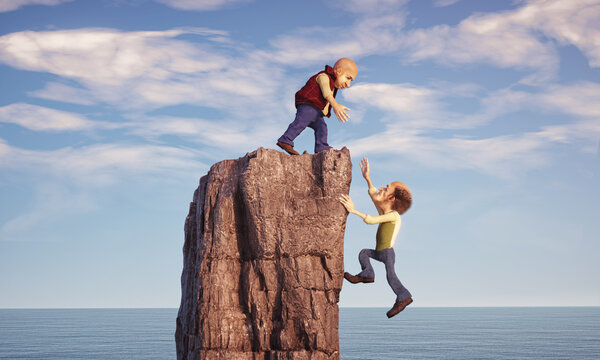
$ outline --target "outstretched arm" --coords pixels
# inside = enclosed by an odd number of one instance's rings
[[[396,220],[397,213],[391,212],[385,214],[381,214],[377,216],[372,216],[363,213],[355,209],[352,201],[349,195],[342,194],[339,199],[349,213],[355,214],[361,217],[365,223],[370,224],[375,224],[394,221]]]
[[[343,194],[342,194],[339,199],[340,201],[349,213],[351,213],[355,214],[359,216],[364,220],[367,216],[366,214],[360,212],[354,208],[354,204],[349,195]]]
[[[332,92],[331,94],[324,98],[329,102],[329,103],[333,110],[333,111],[337,118],[339,122],[346,122],[349,120],[349,116],[346,111],[347,111],[351,110],[347,107],[338,103],[333,96]]]
[[[325,74],[323,73],[317,76],[316,80],[321,90],[323,96],[329,103],[331,108],[338,119],[339,122],[346,122],[349,120],[349,116],[346,111],[351,110],[347,107],[338,103],[333,96],[333,92],[330,87],[330,78]]]

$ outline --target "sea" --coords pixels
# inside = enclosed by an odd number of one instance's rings
[[[507,359],[537,359],[600,360],[600,307],[550,307],[442,308],[410,307],[393,318],[387,320],[385,308],[340,308],[339,334],[341,358],[345,360],[420,359],[494,360]],[[0,359],[32,359],[55,360],[78,359],[94,360],[115,359],[176,359],[174,335],[177,309],[0,309]]]

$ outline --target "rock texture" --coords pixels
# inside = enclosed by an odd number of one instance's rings
[[[343,279],[343,240],[347,213],[338,200],[339,194],[348,193],[351,180],[351,161],[348,149],[337,150],[331,149],[312,155],[290,156],[278,151],[260,148],[240,159],[222,161],[212,166],[208,174],[202,178],[194,196],[185,225],[184,264],[182,276],[182,296],[175,335],[178,359],[339,359],[338,318],[338,301]]]

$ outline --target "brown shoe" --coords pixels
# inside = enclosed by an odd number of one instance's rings
[[[372,283],[374,282],[374,278],[368,278],[356,275],[351,275],[350,273],[346,272],[344,274],[344,278],[350,282],[354,284],[359,283]]]
[[[294,150],[292,145],[279,141],[278,140],[277,145],[291,155],[299,155],[299,153]]]
[[[400,301],[396,302],[392,308],[387,312],[387,317],[390,318],[396,315],[405,309],[405,307],[412,303],[413,302],[412,298],[407,298],[407,299]]]

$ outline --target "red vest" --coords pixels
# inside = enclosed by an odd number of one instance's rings
[[[318,73],[311,77],[307,82],[295,95],[295,106],[297,107],[301,104],[306,104],[314,106],[322,111],[328,102],[323,96],[320,88],[315,78],[322,73],[326,73],[329,77],[330,81],[330,87],[333,92],[334,99],[338,89],[333,86],[336,78],[333,68],[326,64],[325,70]],[[330,106],[326,115],[327,117],[331,117],[331,106]]]

